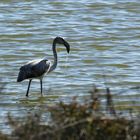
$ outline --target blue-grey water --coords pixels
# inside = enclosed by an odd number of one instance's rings
[[[40,107],[43,104],[44,105],[54,104],[60,100],[67,102],[71,100],[73,96],[85,97],[87,95],[93,84],[97,85],[99,88],[104,89],[105,85],[111,88],[112,92],[118,96],[114,99],[118,104],[122,103],[126,105],[135,106],[138,110],[140,106],[140,90],[134,88],[140,86],[140,0],[81,0],[77,1],[73,0],[24,0],[20,1],[14,0],[0,0],[0,72],[1,84],[6,83],[4,90],[0,94],[0,128],[6,130],[7,126],[5,125],[7,113],[9,112],[14,116],[19,116]],[[34,59],[44,58],[46,55],[49,59],[53,60],[52,52],[51,48],[53,39],[57,36],[63,37],[71,44],[71,51],[68,56],[63,45],[58,45],[58,54],[59,62],[56,70],[50,74],[44,77],[44,98],[40,98],[40,88],[39,81],[35,80],[32,83],[28,100],[25,95],[27,89],[28,81],[17,83],[16,80],[18,73],[20,67],[27,62]]]

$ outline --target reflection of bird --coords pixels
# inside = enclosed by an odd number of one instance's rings
[[[62,38],[60,37],[56,37],[53,41],[52,49],[54,57],[54,61],[52,65],[51,62],[46,58],[39,60],[34,60],[29,62],[20,68],[19,74],[18,75],[17,82],[20,82],[26,79],[29,79],[29,82],[27,91],[26,96],[28,96],[30,86],[32,79],[36,79],[34,78],[40,79],[41,93],[42,96],[42,80],[45,73],[48,73],[52,71],[56,68],[57,64],[57,55],[56,46],[57,42],[59,44],[63,44],[66,48],[66,49],[69,54],[70,49],[70,45]]]

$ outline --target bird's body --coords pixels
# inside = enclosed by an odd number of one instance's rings
[[[64,44],[65,48],[66,47],[68,54],[70,50],[70,47],[68,43],[62,38],[60,37],[56,37],[53,42],[52,49],[54,57],[54,61],[52,65],[51,62],[52,61],[47,60],[46,56],[44,59],[36,60],[31,61],[27,63],[21,67],[18,75],[17,82],[20,82],[26,79],[29,79],[29,83],[27,91],[26,96],[28,96],[30,86],[32,79],[38,79],[40,80],[41,88],[41,95],[42,93],[42,80],[45,74],[50,72],[54,70],[56,68],[57,64],[57,55],[56,46],[57,42],[59,44]]]
[[[50,61],[49,61],[45,59],[42,59],[38,60],[34,60],[29,62],[20,68],[19,76],[18,77],[17,82],[20,82],[26,79],[42,79],[44,75],[44,74],[48,72],[51,66],[51,65]]]

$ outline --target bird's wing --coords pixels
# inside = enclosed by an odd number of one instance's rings
[[[43,60],[38,63],[34,65],[33,65],[31,69],[32,73],[34,73],[35,76],[38,77],[42,75],[47,72],[48,72],[48,71],[50,67],[50,62],[45,60]]]
[[[41,60],[39,61],[32,61],[21,67],[20,70],[17,81],[19,82],[25,79],[34,78],[40,77],[48,71],[50,67],[50,61],[45,60]]]

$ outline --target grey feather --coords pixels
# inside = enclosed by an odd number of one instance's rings
[[[41,60],[39,61],[32,61],[26,64],[20,68],[20,70],[17,80],[17,82],[20,82],[26,79],[39,78],[40,78],[49,70],[50,66],[50,61],[46,60]]]

